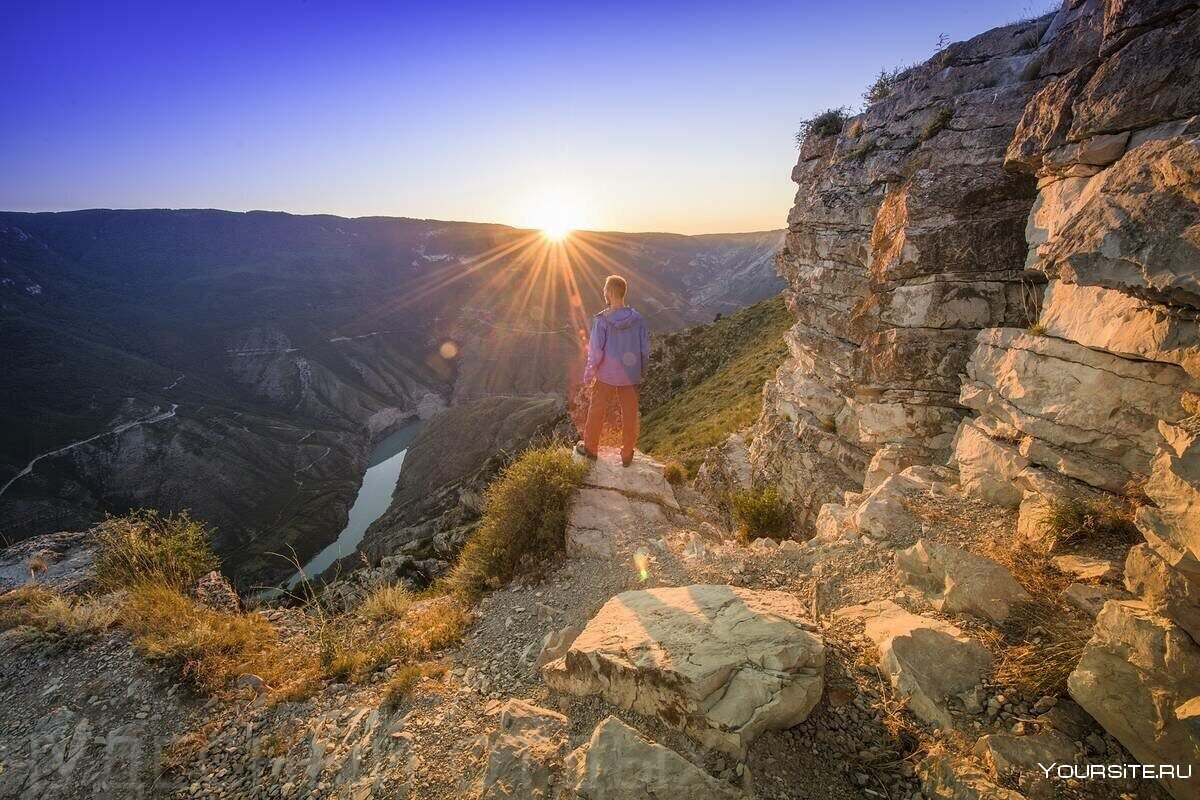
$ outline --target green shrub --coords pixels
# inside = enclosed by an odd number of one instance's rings
[[[730,497],[730,508],[734,521],[738,526],[739,537],[745,540],[767,537],[782,540],[790,535],[791,520],[789,510],[775,486],[761,489],[737,493]]]
[[[452,592],[469,600],[477,599],[486,589],[497,587],[508,581],[533,562],[562,551],[570,502],[574,491],[583,481],[589,467],[574,462],[569,451],[561,447],[548,446],[527,450],[511,464],[488,486],[479,527],[467,542],[447,582]]]
[[[951,108],[943,106],[937,112],[931,120],[923,127],[919,138],[922,143],[932,138],[945,129],[953,117],[953,112]]]
[[[677,460],[672,460],[664,464],[663,471],[664,477],[669,484],[676,486],[684,483],[687,479],[687,470],[685,466]]]
[[[186,511],[173,515],[163,515],[156,511],[143,509],[118,517],[108,516],[93,532],[95,551],[94,569],[98,585],[107,590],[129,588],[142,582],[154,582],[181,589],[193,583],[200,577],[218,566],[218,561],[210,547],[210,530],[202,523],[191,519]]]
[[[864,159],[876,150],[878,146],[874,139],[867,139],[857,147],[847,153],[847,159],[852,160],[859,161]]]
[[[848,110],[844,107],[826,109],[803,123],[795,138],[797,145],[802,145],[809,136],[823,137],[835,136],[840,133],[848,117]]]
[[[892,95],[897,82],[904,70],[900,67],[890,70],[882,69],[864,93],[863,98],[869,104],[881,101]]]

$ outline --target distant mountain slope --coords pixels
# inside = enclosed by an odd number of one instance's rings
[[[719,444],[731,433],[747,427],[756,420],[761,410],[763,385],[788,356],[784,335],[793,321],[781,296],[775,296],[710,323],[674,333],[653,336],[651,366],[642,390],[643,410],[641,448],[661,458],[678,458],[692,471],[700,465],[706,449]]]
[[[217,525],[229,571],[248,581],[287,571],[281,559],[267,554],[293,547],[303,559],[342,525],[372,443],[408,416],[460,398],[564,392],[572,374],[589,314],[599,308],[603,275],[618,271],[630,276],[634,301],[658,331],[674,329],[779,290],[772,263],[781,232],[691,237],[666,234],[577,233],[560,249],[533,232],[495,225],[392,218],[358,218],[197,210],[91,211],[48,214],[0,213],[0,535],[10,540],[82,524],[102,513],[144,504],[170,509],[186,507]]]

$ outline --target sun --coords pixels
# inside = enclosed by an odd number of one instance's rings
[[[567,191],[560,189],[545,189],[534,193],[524,201],[517,215],[523,227],[539,230],[542,237],[551,243],[561,243],[570,238],[574,231],[578,231],[588,216],[587,197],[578,192]]]

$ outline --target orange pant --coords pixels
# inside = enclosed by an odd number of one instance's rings
[[[615,392],[621,409],[622,447],[622,458],[630,458],[635,448],[639,432],[638,389],[636,385],[615,386],[596,380],[593,385],[592,395],[584,432],[584,445],[592,453],[597,453],[607,410]]]

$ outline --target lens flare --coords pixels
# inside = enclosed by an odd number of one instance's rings
[[[634,553],[633,560],[639,576],[639,580],[643,582],[649,578],[649,557],[647,553],[643,548],[640,548]]]

